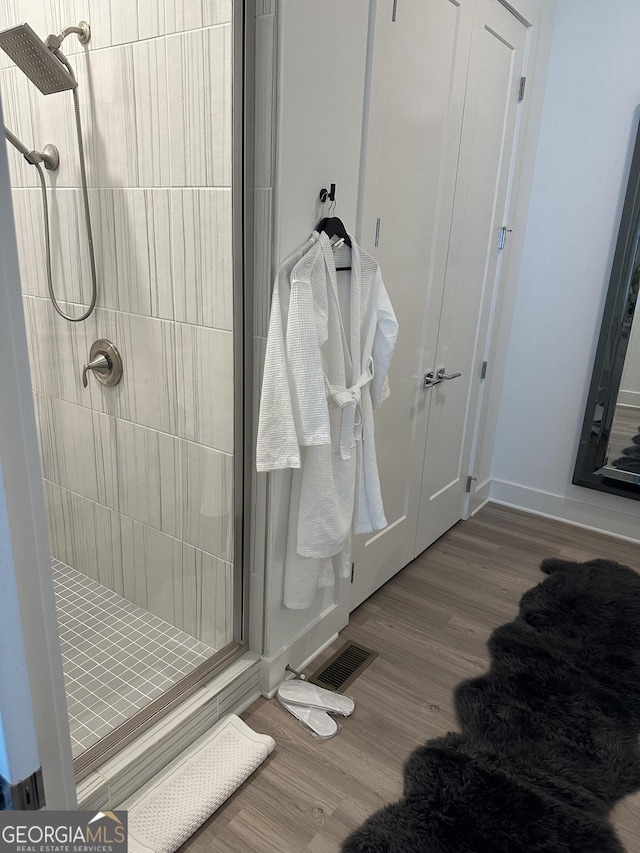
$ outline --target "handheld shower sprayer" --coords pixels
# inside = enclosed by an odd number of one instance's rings
[[[53,144],[47,144],[41,152],[35,149],[29,150],[27,146],[8,128],[4,125],[4,132],[6,139],[22,154],[29,164],[36,165],[40,163],[44,163],[46,169],[50,171],[58,170],[60,161],[58,149]]]
[[[0,47],[38,88],[44,95],[71,90],[73,95],[85,218],[92,286],[91,297],[88,310],[76,317],[67,314],[57,301],[53,286],[48,205],[45,179],[41,163],[49,170],[57,170],[59,163],[58,151],[53,145],[46,145],[43,151],[30,150],[8,128],[4,128],[6,138],[38,171],[41,186],[45,228],[45,252],[48,290],[53,307],[60,316],[71,322],[81,322],[92,314],[97,302],[97,282],[88,194],[79,100],[77,90],[78,84],[72,67],[60,50],[60,46],[66,37],[75,33],[82,44],[87,44],[90,39],[90,26],[82,20],[79,25],[65,28],[58,35],[50,35],[45,44],[27,23],[15,26],[0,32]]]

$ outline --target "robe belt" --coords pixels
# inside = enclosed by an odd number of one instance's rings
[[[333,385],[325,378],[329,398],[342,412],[340,442],[340,452],[342,460],[351,459],[351,450],[354,444],[354,440],[362,440],[362,425],[363,419],[361,403],[362,389],[371,382],[374,376],[373,358],[370,358],[366,369],[351,387]]]

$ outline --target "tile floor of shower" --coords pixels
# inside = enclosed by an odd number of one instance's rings
[[[51,559],[73,754],[74,759],[155,699],[214,653],[214,649],[158,617],[133,604],[104,586],[56,559]]]

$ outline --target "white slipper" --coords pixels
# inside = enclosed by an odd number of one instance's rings
[[[317,709],[288,702],[278,697],[283,707],[321,738],[330,738],[337,734],[338,730],[338,726],[334,719],[329,716],[326,712]]]
[[[278,689],[278,698],[292,703],[322,710],[331,714],[338,714],[347,717],[353,713],[355,706],[354,700],[349,697],[320,687],[309,682],[298,679],[291,679],[282,683]]]

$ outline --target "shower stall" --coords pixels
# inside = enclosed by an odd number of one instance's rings
[[[243,572],[247,538],[244,509],[247,503],[247,314],[243,292],[244,223],[243,4],[158,1],[125,4],[82,0],[7,2],[0,9],[0,81],[33,389],[74,763],[78,779],[235,658],[246,644]]]

